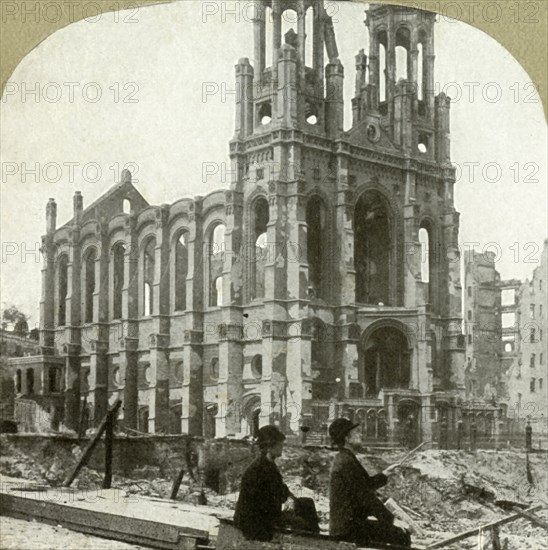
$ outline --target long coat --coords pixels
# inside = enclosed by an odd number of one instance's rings
[[[243,476],[234,518],[235,524],[249,540],[267,541],[272,539],[275,527],[281,523],[282,505],[289,496],[289,490],[283,482],[282,477],[275,463],[268,459],[265,455],[261,455],[248,467]]]
[[[382,473],[374,476],[370,476],[350,449],[342,448],[337,454],[332,464],[330,475],[330,534],[337,537],[344,537],[365,525],[368,516],[374,516],[384,524],[392,524],[393,516],[375,494],[375,490],[387,484],[387,477]]]

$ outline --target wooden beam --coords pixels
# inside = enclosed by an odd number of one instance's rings
[[[105,470],[102,488],[106,489],[110,489],[112,484],[112,462],[113,450],[114,428],[115,421],[114,414],[109,413],[107,416],[107,421],[105,431]]]
[[[516,509],[515,512],[524,518],[529,520],[532,523],[538,526],[543,528],[548,531],[548,523],[540,518],[539,518],[530,512],[530,510],[526,511]]]
[[[66,479],[62,486],[68,487],[70,486],[82,468],[88,461],[94,449],[106,428],[109,419],[109,415],[113,415],[117,413],[122,403],[122,400],[117,400],[104,417],[94,436],[84,451],[82,456],[74,468],[72,472]]]
[[[172,487],[170,498],[170,499],[175,500],[176,500],[179,489],[183,478],[185,473],[185,468],[182,468],[179,472],[174,480]]]
[[[523,511],[511,515],[482,526],[461,533],[439,542],[427,546],[427,550],[429,550],[442,547],[478,534],[480,529],[485,531],[516,520],[522,518]],[[542,508],[542,505],[537,505],[526,510],[527,513],[533,512]]]

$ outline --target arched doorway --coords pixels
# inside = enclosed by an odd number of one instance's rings
[[[364,342],[362,351],[364,380],[366,387],[366,395],[376,396],[382,388],[391,388],[408,389],[410,382],[411,354],[407,338],[403,332],[394,326],[381,326],[370,334]]]
[[[393,249],[392,236],[392,223],[390,213],[390,209],[386,200],[378,191],[371,190],[363,193],[356,203],[354,215],[354,261],[356,273],[356,302],[360,303],[377,305],[381,303],[385,305],[391,305],[393,292],[392,285],[392,253]]]
[[[203,420],[203,430],[204,438],[211,439],[216,437],[216,417],[218,410],[217,404],[213,403],[206,403],[205,406],[205,412]]]
[[[420,430],[420,404],[415,401],[406,399],[398,403],[397,411],[400,435],[399,439],[401,444],[409,448],[413,448],[418,445],[421,437]]]
[[[149,406],[144,406],[139,409],[138,418],[138,431],[145,433],[149,432]]]
[[[244,419],[246,426],[245,430],[247,435],[254,437],[256,437],[260,426],[261,401],[260,396],[253,394],[247,398],[244,407]]]

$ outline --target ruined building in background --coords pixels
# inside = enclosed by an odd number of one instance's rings
[[[131,184],[131,175],[125,171],[122,182],[85,209],[81,194],[75,193],[73,219],[58,228],[55,201],[48,203],[41,311],[41,354],[24,367],[37,370],[33,392],[54,395],[68,427],[76,428],[85,406],[96,423],[116,398],[124,400],[122,425],[141,431],[231,436],[252,433],[260,424],[277,423],[287,434],[298,434],[301,427],[323,432],[327,420],[343,413],[362,423],[364,437],[390,439],[403,432],[427,440],[437,419],[454,424],[464,391],[464,338],[461,331],[461,291],[458,243],[459,216],[454,207],[455,169],[450,165],[449,100],[444,94],[434,96],[434,14],[400,6],[371,5],[367,12],[370,49],[356,56],[352,128],[343,131],[343,67],[338,56],[333,23],[321,2],[271,0],[260,4],[254,24],[255,55],[253,65],[245,57],[236,64],[236,131],[229,145],[234,178],[229,188],[167,204],[149,205]],[[271,55],[267,55],[266,36],[272,36]]]
[[[496,404],[499,400],[507,397],[506,376],[502,368],[501,312],[500,307],[500,275],[495,268],[495,253],[491,252],[481,253],[467,250],[464,255],[465,276],[464,283],[464,322],[466,342],[465,374],[466,396],[468,401],[478,400],[491,401]]]
[[[534,268],[531,279],[527,279],[516,288],[512,281],[505,284],[502,292],[503,316],[507,316],[503,324],[503,356],[508,364],[509,416],[523,420],[529,417],[532,422],[539,423],[538,430],[547,430],[548,410],[548,360],[547,356],[548,318],[546,308],[548,307],[546,286],[548,279],[548,240],[545,240],[539,263]]]

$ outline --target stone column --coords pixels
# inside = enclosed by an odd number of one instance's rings
[[[254,67],[256,71],[258,84],[262,84],[263,78],[263,74],[265,67],[265,49],[266,45],[265,38],[265,5],[261,2],[255,3],[255,17],[253,21],[254,31]]]
[[[325,111],[326,121],[326,131],[329,136],[333,138],[338,137],[344,128],[344,99],[343,95],[344,77],[344,67],[338,59],[337,62],[333,62],[327,65],[327,69],[326,78],[328,94]]]
[[[281,0],[272,0],[272,17],[273,21],[272,44],[272,82],[273,86],[276,86],[278,79],[278,60],[279,50],[281,46],[281,6],[280,4]]]
[[[421,258],[422,254],[421,247],[418,237],[418,223],[419,209],[418,205],[414,204],[414,194],[415,178],[413,173],[406,172],[406,194],[409,194],[409,201],[404,207],[404,266],[402,266],[404,273],[404,298],[403,303],[404,307],[416,308],[420,303],[421,294],[418,288],[421,278]]]
[[[217,388],[219,410],[216,419],[216,437],[221,437],[238,435],[241,430],[241,399],[243,392],[242,378],[243,368],[243,352],[241,342],[241,326],[235,323],[227,324],[223,323],[220,330],[219,341],[219,377]]]
[[[123,395],[123,408],[119,416],[120,421],[122,421],[124,426],[133,429],[137,429],[138,415],[138,396],[137,373],[137,359],[138,355],[137,350],[138,340],[133,338],[121,338],[119,342],[119,359],[120,379],[124,382]]]
[[[108,398],[107,394],[108,382],[108,364],[107,355],[108,347],[103,341],[97,340],[90,340],[90,365],[88,402],[91,405],[94,412],[94,425],[98,425],[106,414],[108,407]]]
[[[150,350],[150,385],[148,391],[149,416],[148,433],[169,432],[169,372],[170,308],[169,261],[170,249],[168,220],[169,214],[169,205],[162,205],[156,212],[154,278],[152,286],[153,297],[152,324],[153,328],[147,343]]]
[[[336,225],[335,232],[339,240],[338,246],[334,247],[333,262],[336,290],[335,294],[339,303],[344,304],[350,304],[355,303],[355,281],[356,273],[354,265],[354,242],[353,219],[353,193],[348,184],[348,158],[346,154],[339,154],[337,162],[337,181],[335,221]]]
[[[235,67],[236,77],[236,93],[235,124],[235,139],[238,138],[242,139],[253,133],[254,123],[254,96],[255,92],[254,83],[254,71],[247,58],[242,58]]]
[[[169,414],[169,363],[168,359],[169,349],[169,335],[159,334],[151,334],[149,338],[150,356],[150,375],[152,382],[148,391],[149,397],[149,412],[148,433],[168,433],[170,417]]]
[[[42,243],[41,251],[43,259],[41,274],[42,288],[40,304],[40,344],[43,354],[48,354],[53,353],[54,338],[55,278],[55,266],[58,256],[54,238],[56,227],[57,206],[54,199],[50,198],[46,207],[46,234],[42,236],[41,245]]]
[[[298,92],[297,83],[297,73],[298,67],[297,58],[297,54],[294,48],[288,44],[284,44],[279,50],[280,54],[277,64],[278,68],[277,107],[274,113],[277,119],[285,128],[294,128],[298,127],[298,103],[302,102],[302,98]]]
[[[66,344],[64,350],[66,354],[65,361],[64,400],[64,415],[63,422],[68,429],[78,430],[80,414],[80,370],[81,366],[80,351],[80,346],[76,344]]]
[[[123,410],[120,416],[125,426],[132,429],[137,429],[138,403],[137,364],[137,351],[139,342],[138,333],[138,260],[139,252],[135,224],[135,216],[132,212],[126,220],[125,233],[125,256],[124,283],[122,291],[122,337],[119,342],[119,358],[120,378],[124,382],[123,397]]]
[[[182,417],[181,421],[182,433],[197,436],[202,436],[203,432],[203,367],[202,350],[203,332],[196,330],[186,330],[184,337],[185,342],[184,347],[184,366],[182,400]]]
[[[187,248],[188,252],[188,268],[186,300],[185,323],[186,328],[184,336],[183,361],[184,366],[182,396],[182,414],[181,421],[182,433],[198,436],[203,434],[203,357],[202,353],[203,329],[204,285],[203,242],[203,229],[201,221],[201,201],[198,196],[191,205],[190,223]]]

